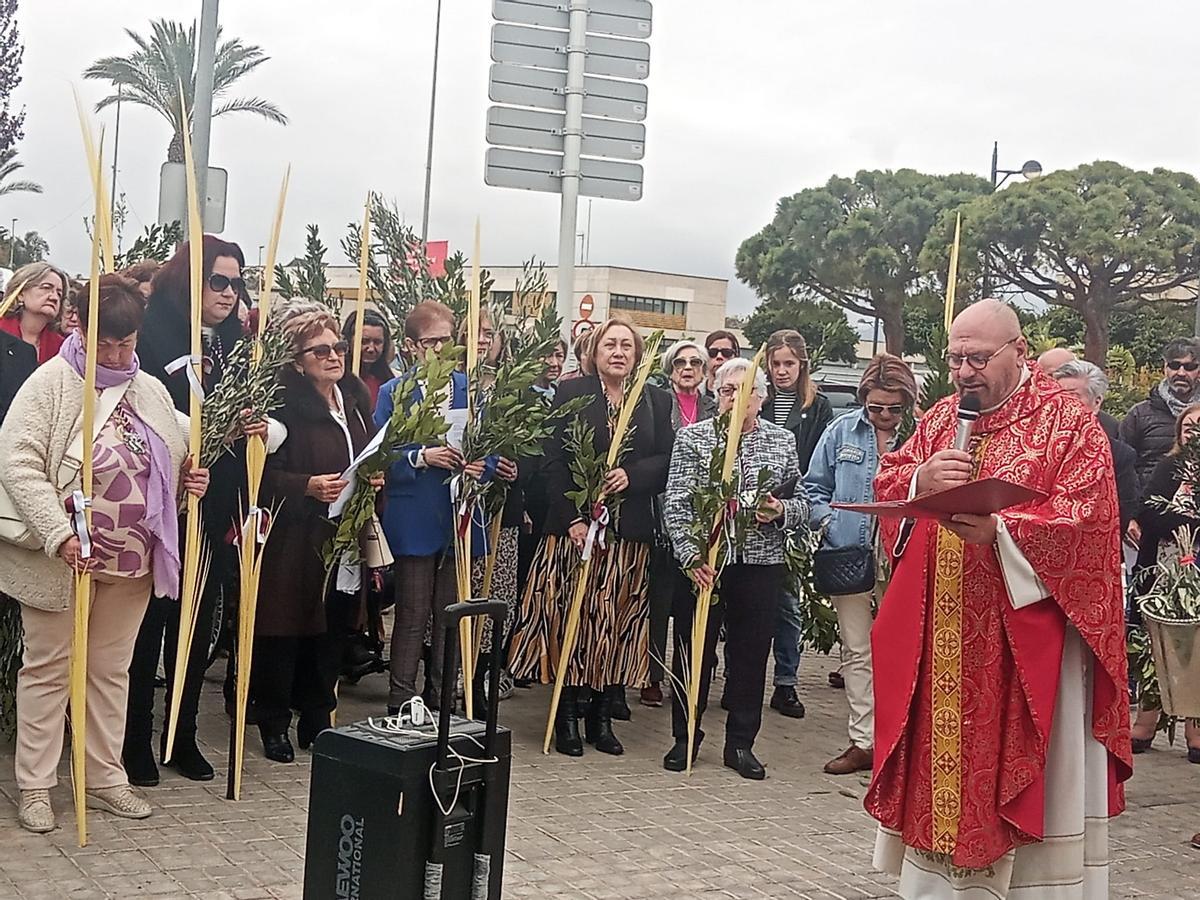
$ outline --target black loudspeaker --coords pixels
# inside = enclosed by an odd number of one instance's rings
[[[496,635],[502,633],[505,603],[473,601],[448,608],[442,710],[436,730],[430,725],[390,729],[379,719],[325,731],[314,742],[303,895],[306,900],[497,900],[501,897],[511,759],[511,734],[497,726],[499,654],[492,654],[486,723],[453,717],[450,708],[456,674],[458,622],[467,617],[489,615]]]

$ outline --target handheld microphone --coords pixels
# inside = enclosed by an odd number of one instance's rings
[[[958,407],[958,422],[954,445],[954,449],[965,452],[969,450],[971,433],[975,422],[980,414],[980,401],[977,395],[968,394],[961,397]]]

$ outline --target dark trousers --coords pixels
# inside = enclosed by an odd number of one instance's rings
[[[416,679],[423,652],[427,626],[432,614],[432,643],[429,666],[426,671],[426,684],[431,687],[431,701],[436,707],[440,700],[444,638],[443,612],[457,600],[457,582],[453,552],[424,557],[406,556],[397,557],[395,565],[396,583],[396,599],[390,653],[390,676],[388,706],[399,707],[417,694]]]
[[[337,702],[335,687],[339,674],[346,636],[336,625],[345,621],[350,609],[357,609],[359,597],[331,591],[326,602],[327,618],[332,626],[324,634],[297,636],[255,636],[249,691],[253,716],[264,736],[286,734],[291,723],[293,708],[299,712],[298,733],[313,738],[321,729],[329,727]]]
[[[167,687],[165,692],[163,735],[167,730],[166,724],[173,699],[171,695],[180,630],[180,601],[152,596],[137,636],[129,670],[129,687],[125,733],[125,748],[151,740],[154,726],[154,687],[160,656],[163,662]],[[195,739],[200,695],[208,662],[208,653],[217,599],[223,587],[221,574],[228,572],[223,553],[214,548],[210,573],[200,600],[179,711],[177,737]]]
[[[682,572],[671,550],[655,545],[651,550],[648,589],[649,623],[650,627],[649,642],[649,680],[651,684],[659,684],[664,680],[667,661],[668,630],[675,603],[675,595],[682,590],[686,595],[691,589],[691,582]]]
[[[706,708],[712,671],[716,661],[716,643],[723,623],[725,628],[727,659],[725,697],[729,709],[726,725],[725,746],[730,749],[751,748],[761,725],[766,670],[785,573],[784,565],[763,566],[737,564],[725,566],[720,579],[719,600],[709,612],[697,712],[697,732],[701,734],[702,714]],[[694,591],[676,591],[673,609],[676,636],[672,669],[676,679],[682,679],[685,665],[691,667],[691,638],[696,599]],[[677,690],[672,692],[672,733],[676,740],[687,740],[687,697]]]

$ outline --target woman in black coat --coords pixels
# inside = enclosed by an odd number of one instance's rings
[[[601,751],[618,756],[624,749],[611,730],[612,709],[628,685],[642,686],[648,682],[648,562],[655,535],[654,497],[664,491],[674,437],[669,395],[647,385],[632,418],[633,432],[629,452],[604,480],[609,497],[620,497],[607,547],[596,546],[575,647],[558,710],[555,746],[560,753],[578,757],[583,751],[578,728],[578,705],[584,688],[592,689],[585,722],[588,741]],[[594,511],[578,507],[566,494],[576,490],[571,471],[572,451],[568,444],[568,423],[563,422],[547,444],[543,472],[549,505],[544,537],[534,559],[510,653],[510,667],[514,677],[553,681],[566,623],[566,615]],[[560,383],[553,403],[556,409],[582,395],[593,398],[579,415],[593,429],[595,454],[605,457],[629,375],[636,370],[643,352],[642,339],[630,324],[611,319],[596,329],[589,344],[596,373]]]
[[[1146,499],[1137,518],[1142,530],[1135,576],[1139,593],[1144,593],[1152,587],[1159,563],[1179,556],[1175,533],[1180,527],[1200,528],[1200,520],[1163,507],[1161,501],[1171,501],[1183,490],[1192,491],[1192,485],[1184,482],[1182,465],[1184,452],[1200,425],[1200,404],[1193,404],[1184,409],[1177,420],[1174,446],[1155,467],[1143,494]],[[1133,753],[1143,753],[1151,747],[1161,711],[1156,709],[1140,709],[1131,733]],[[1189,761],[1200,764],[1200,728],[1190,719],[1184,727]],[[1141,628],[1140,609],[1135,605],[1132,620]]]
[[[212,488],[201,505],[206,545],[211,554],[209,574],[198,606],[196,624],[182,696],[171,766],[191,780],[211,780],[215,773],[196,743],[197,713],[217,600],[223,591],[230,609],[237,585],[237,561],[227,537],[236,519],[245,489],[244,441],[211,465]],[[152,596],[136,642],[130,669],[130,681],[123,760],[132,785],[153,786],[160,782],[152,747],[155,678],[161,654],[167,683],[160,750],[164,753],[179,632],[179,602]],[[189,413],[191,387],[185,369],[170,364],[190,355],[190,249],[186,242],[156,274],[137,348],[143,371],[162,381],[180,413]],[[242,274],[244,259],[239,246],[205,234],[203,244],[202,345],[202,385],[206,393],[213,391],[222,377],[229,352],[243,334],[237,308],[247,296]],[[266,435],[265,422],[251,429]]]
[[[295,756],[288,735],[293,709],[299,710],[297,736],[301,749],[306,749],[322,729],[329,727],[336,704],[335,686],[347,637],[347,623],[360,620],[366,572],[360,562],[326,568],[322,551],[337,529],[328,508],[347,484],[341,476],[375,433],[368,389],[356,376],[347,372],[347,342],[341,339],[336,320],[326,312],[310,312],[288,319],[283,331],[292,337],[296,353],[295,362],[280,372],[282,406],[272,414],[288,432],[276,452],[269,456],[263,478],[261,504],[276,511],[269,538],[264,551],[250,684],[253,717],[260,730],[267,759],[290,763]]]

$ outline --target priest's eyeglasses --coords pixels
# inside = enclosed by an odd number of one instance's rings
[[[967,354],[948,352],[944,355],[944,360],[950,369],[957,369],[965,365],[976,371],[982,371],[994,359],[1009,346],[1015,343],[1020,337],[1015,337],[1007,341],[990,354],[980,352]]]

